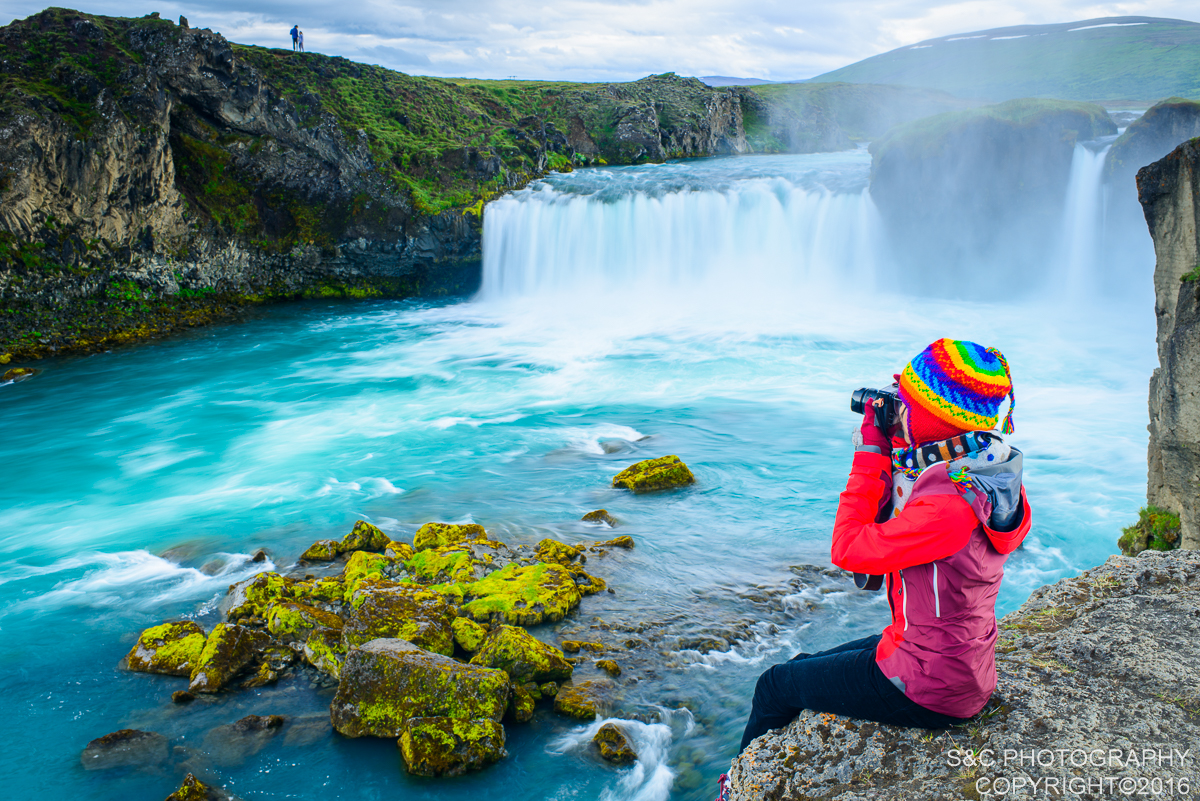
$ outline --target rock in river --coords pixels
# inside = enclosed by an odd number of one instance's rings
[[[425,776],[457,775],[482,768],[506,756],[504,728],[500,723],[489,718],[465,720],[445,717],[416,717],[406,722],[397,742],[409,773]]]
[[[613,478],[612,483],[614,488],[624,488],[636,492],[647,492],[681,487],[695,483],[695,477],[687,466],[675,455],[669,455],[660,458],[642,461],[627,468]]]
[[[488,539],[484,527],[477,524],[453,524],[430,522],[423,525],[414,535],[413,548],[417,552],[432,548],[439,548],[463,544],[461,543]]]
[[[511,563],[464,588],[464,610],[476,621],[488,621],[495,617],[509,624],[526,626],[558,621],[578,605],[582,596],[570,572],[564,566],[539,564],[524,566]]]
[[[193,621],[160,624],[144,630],[139,637],[137,642],[126,658],[127,667],[132,671],[181,676],[190,676],[202,653],[206,638],[203,629]]]
[[[348,614],[343,631],[344,641],[348,648],[381,638],[396,638],[409,641],[427,650],[448,656],[453,655],[454,641],[451,625],[455,618],[455,612],[438,593],[413,585],[400,585],[388,586],[374,585],[360,589],[354,594],[351,605],[352,611]]]
[[[305,642],[313,630],[320,627],[335,629],[343,629],[343,620],[333,613],[302,604],[283,602],[272,605],[267,611],[267,623],[269,632],[278,639],[284,642]]]
[[[616,764],[629,764],[637,761],[637,754],[624,730],[612,722],[603,724],[593,738],[602,758]]]
[[[208,785],[202,782],[194,775],[189,772],[177,790],[165,799],[165,801],[241,801],[237,797],[229,794],[222,789]]]
[[[509,679],[505,671],[462,664],[450,658],[427,651],[401,639],[378,639],[349,650],[342,667],[338,691],[330,707],[331,724],[343,735],[354,737],[366,736],[399,737],[410,719],[416,717],[444,717],[464,721],[483,719],[501,720],[508,703]]]
[[[350,533],[345,536],[339,548],[340,552],[348,552],[360,550],[375,552],[383,552],[391,541],[389,537],[377,527],[363,520],[358,520]]]
[[[91,741],[81,754],[81,763],[85,770],[101,770],[124,767],[153,768],[165,762],[168,757],[168,739],[161,734],[131,729],[122,729]]]
[[[270,643],[268,634],[233,624],[217,624],[209,636],[200,657],[192,672],[188,690],[193,693],[210,693],[219,691],[255,660],[258,651]]]
[[[521,684],[529,682],[564,681],[571,677],[573,668],[567,661],[560,650],[537,639],[520,627],[500,626],[491,632],[471,660],[471,665],[503,669],[514,682]]]
[[[583,720],[593,720],[602,710],[608,693],[614,686],[610,680],[600,679],[562,685],[555,696],[554,708],[557,713],[565,716]]]

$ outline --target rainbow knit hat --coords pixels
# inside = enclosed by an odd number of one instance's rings
[[[909,428],[914,444],[940,441],[968,431],[993,429],[997,425],[999,408],[1006,395],[1010,401],[1003,428],[1005,435],[1013,432],[1012,418],[1015,400],[1008,363],[1000,351],[970,342],[943,338],[929,345],[905,367],[898,379],[900,396],[908,411]]]

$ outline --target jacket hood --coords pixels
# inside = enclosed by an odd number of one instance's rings
[[[969,482],[957,482],[961,494],[971,505],[993,545],[1002,553],[1009,553],[1020,545],[1029,529],[1029,511],[1022,484],[1023,454],[1017,448],[1009,447],[1007,457],[991,461],[973,460],[968,472]],[[967,497],[970,493],[977,497]]]

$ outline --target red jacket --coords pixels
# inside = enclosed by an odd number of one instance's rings
[[[1007,555],[1018,547],[1030,529],[1031,511],[1021,487],[1019,521],[1011,531],[997,531],[987,525],[994,507],[986,492],[950,480],[946,462],[927,467],[919,476],[902,511],[890,520],[877,522],[891,492],[891,459],[869,451],[856,452],[846,490],[841,494],[832,537],[832,562],[847,571],[887,576],[886,585],[893,622],[884,629],[875,657],[883,673],[912,700],[929,709],[955,717],[970,717],[982,709],[996,686],[994,648],[997,632],[994,608]],[[1021,454],[1014,450],[1015,486],[1019,487]]]

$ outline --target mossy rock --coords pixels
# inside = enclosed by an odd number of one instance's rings
[[[603,659],[596,662],[597,667],[604,671],[609,675],[615,678],[621,675],[622,671],[618,663],[610,659]]]
[[[353,597],[343,630],[343,641],[348,649],[378,638],[402,639],[439,654],[452,656],[454,648],[454,637],[451,625],[456,618],[456,610],[447,603],[441,595],[416,585],[410,586],[397,585],[388,587],[373,586],[360,588]]]
[[[453,524],[433,522],[427,522],[414,534],[413,549],[418,552],[430,549],[442,548],[457,545],[467,542],[487,539],[487,535],[482,525],[474,524]]]
[[[362,551],[383,552],[391,541],[389,537],[377,527],[363,520],[358,520],[351,532],[344,537],[340,546],[341,552]]]
[[[602,758],[607,761],[622,765],[631,764],[637,760],[637,754],[624,730],[615,724],[610,722],[602,725],[593,738]]]
[[[399,737],[408,721],[415,717],[445,717],[460,720],[490,719],[499,722],[508,704],[509,678],[503,671],[462,664],[450,658],[424,650],[404,640],[394,639],[377,639],[349,650],[342,667],[338,691],[330,707],[331,722],[336,730],[347,736]]]
[[[348,560],[342,574],[342,581],[345,587],[344,594],[345,601],[349,602],[359,585],[366,580],[386,581],[395,575],[395,560],[385,556],[365,551],[355,551]]]
[[[510,688],[511,693],[508,707],[506,711],[506,720],[512,720],[519,723],[525,723],[532,719],[535,709],[536,701],[541,697],[539,693],[536,697],[527,687],[537,688],[535,684],[520,685],[514,682]]]
[[[642,461],[627,468],[613,478],[612,482],[613,488],[625,488],[637,493],[663,490],[681,487],[695,483],[695,477],[687,466],[675,455],[669,455],[660,458]]]
[[[582,596],[569,571],[562,566],[541,564],[522,566],[512,563],[465,587],[463,610],[477,621],[489,621],[496,618],[513,625],[533,625],[561,620],[578,605]]]
[[[548,563],[566,565],[577,559],[584,549],[582,546],[571,546],[556,540],[547,538],[538,543],[535,558],[544,563]]]
[[[303,652],[305,660],[314,668],[336,679],[340,677],[341,668],[346,652],[342,639],[342,631],[338,629],[317,628],[309,636],[304,646]]]
[[[466,652],[476,652],[488,634],[488,630],[468,618],[457,616],[451,625],[455,643]]]
[[[388,557],[402,562],[406,562],[413,557],[414,551],[411,545],[403,542],[390,541],[384,550],[384,555]]]
[[[608,649],[601,643],[573,640],[568,639],[561,642],[562,650],[567,653],[578,653],[582,651],[587,651],[593,653],[601,653]]]
[[[206,636],[202,628],[192,621],[163,624],[146,629],[140,635],[137,642],[126,657],[126,665],[131,671],[190,677],[193,668],[198,661],[205,646]]]
[[[6,371],[0,377],[0,381],[12,381],[25,380],[34,376],[37,371],[32,368],[13,368]]]
[[[344,627],[342,619],[335,614],[310,606],[289,602],[281,602],[271,606],[267,613],[267,626],[270,633],[283,642],[305,642],[313,631],[320,627],[340,630]]]
[[[241,689],[252,689],[259,688],[271,685],[277,682],[280,674],[266,662],[262,662],[253,676],[246,680],[241,685]]]
[[[606,582],[602,579],[586,572],[583,568],[578,565],[567,565],[566,567],[582,596],[588,596],[603,591],[608,588]]]
[[[409,773],[422,776],[453,776],[484,768],[506,756],[504,727],[498,722],[489,718],[464,720],[447,717],[416,717],[407,721],[398,740],[398,746]]]
[[[434,584],[459,583],[471,583],[482,577],[486,572],[486,561],[476,558],[469,546],[460,545],[419,551],[404,563],[405,568],[413,578],[423,583]]]
[[[611,527],[615,527],[619,524],[618,520],[610,515],[605,509],[600,509],[587,513],[582,516],[581,520],[585,522],[603,523]]]
[[[228,621],[235,621],[243,618],[264,617],[269,606],[281,600],[292,599],[294,580],[273,572],[260,574],[231,586],[220,606]]]
[[[617,548],[632,549],[636,546],[633,538],[627,535],[623,535],[606,541],[595,543],[594,547],[599,548]]]
[[[242,626],[222,623],[215,626],[209,635],[203,650],[192,671],[188,689],[192,694],[217,692],[226,686],[256,659],[258,651],[270,643],[269,635]]]
[[[188,773],[178,789],[164,800],[167,801],[233,801],[233,797],[221,789],[205,784],[192,773]]]
[[[592,720],[600,714],[607,705],[609,696],[613,688],[612,681],[605,679],[576,682],[571,682],[561,685],[555,697],[554,708],[556,712],[567,717],[582,720]]]
[[[89,771],[128,768],[154,769],[167,762],[169,754],[169,739],[160,733],[129,729],[122,729],[91,740],[80,756],[81,767]]]
[[[341,552],[341,542],[331,539],[323,539],[315,542],[299,556],[301,561],[308,562],[331,561],[335,559]]]
[[[545,682],[538,686],[538,690],[543,697],[552,697],[556,696],[559,690],[559,685],[555,682]]]
[[[565,681],[571,677],[573,669],[560,650],[535,638],[522,628],[511,626],[499,626],[488,635],[471,660],[471,664],[504,670],[514,682],[521,684],[528,682]]]
[[[327,577],[296,582],[291,588],[290,594],[297,602],[312,606],[320,604],[339,606],[344,602],[345,586],[342,580],[336,577]]]
[[[1125,555],[1135,556],[1143,550],[1167,551],[1179,547],[1181,526],[1180,516],[1168,510],[1153,506],[1148,506],[1139,510],[1139,521],[1132,526],[1124,528],[1118,543],[1120,549]]]

